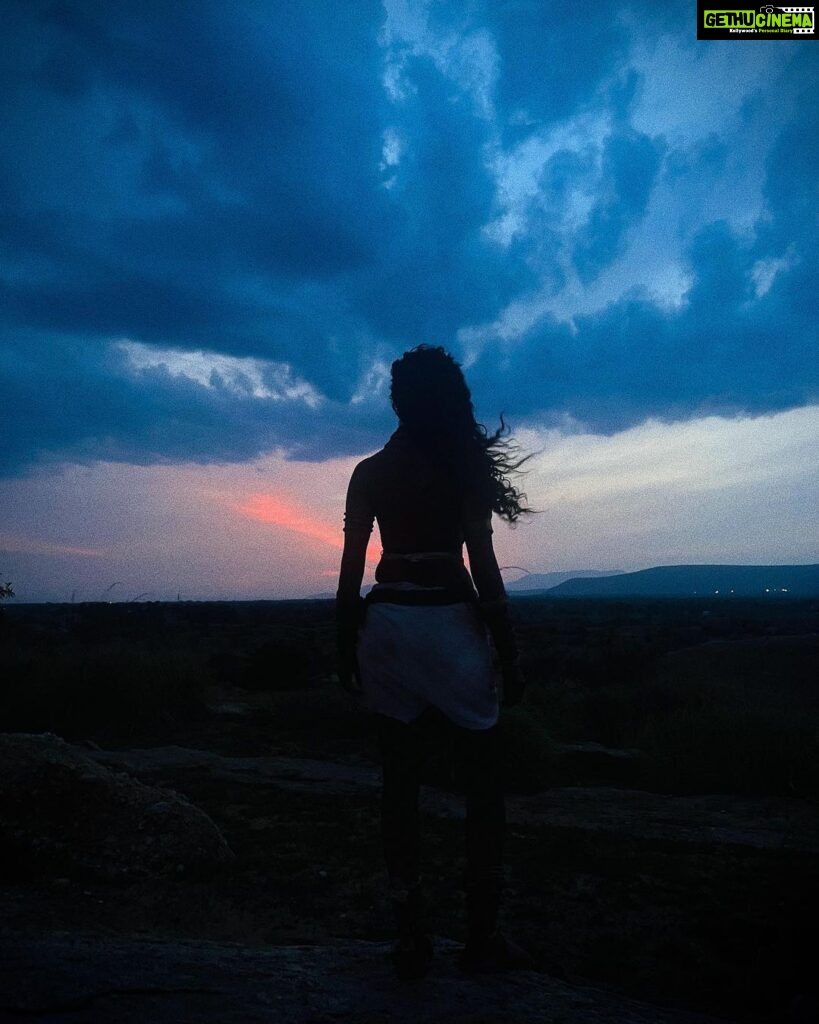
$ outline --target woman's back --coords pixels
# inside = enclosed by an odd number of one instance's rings
[[[358,464],[351,480],[345,519],[346,528],[371,529],[373,516],[378,522],[384,552],[389,554],[429,552],[444,552],[459,556],[465,537],[464,524],[478,518],[486,519],[492,512],[488,504],[483,507],[475,494],[464,493],[457,480],[415,443],[405,428],[399,427],[382,450]]]

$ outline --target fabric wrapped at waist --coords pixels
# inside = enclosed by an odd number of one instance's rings
[[[368,602],[394,600],[389,596],[379,596],[383,594],[398,595],[394,603],[421,604],[446,604],[477,600],[471,579],[460,555],[446,552],[421,552],[417,553],[384,553],[374,575],[378,585],[368,596]],[[390,587],[390,584],[408,584],[412,587]],[[414,588],[425,588],[418,592]]]
[[[372,589],[365,598],[365,604],[385,603],[415,606],[441,606],[473,602],[475,597],[465,596],[462,590],[443,587],[418,587],[411,589],[402,587],[398,585],[382,584]]]

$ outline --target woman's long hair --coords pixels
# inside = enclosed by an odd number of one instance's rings
[[[525,505],[526,495],[511,483],[509,475],[518,471],[530,456],[520,456],[518,445],[509,436],[509,428],[501,415],[499,428],[492,433],[476,421],[470,392],[459,364],[441,347],[420,345],[406,353],[392,364],[390,396],[394,410],[413,439],[435,461],[443,465],[459,484],[461,491],[472,491],[495,512],[510,523],[532,510]]]

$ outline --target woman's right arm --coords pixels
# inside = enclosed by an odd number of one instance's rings
[[[358,604],[365,565],[366,552],[374,522],[374,510],[363,464],[359,464],[354,470],[348,486],[344,517],[344,545],[341,563],[337,596],[338,602],[344,604]]]
[[[364,470],[361,463],[353,471],[348,488],[344,520],[344,543],[336,601],[338,665],[339,678],[345,688],[352,689],[355,670],[355,651],[358,630],[361,618],[361,604],[360,591],[366,560],[366,552],[373,526],[374,512]]]

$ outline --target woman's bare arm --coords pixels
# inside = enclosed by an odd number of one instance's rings
[[[483,519],[471,521],[464,524],[464,534],[469,560],[471,574],[482,604],[505,600],[506,593],[494,550],[492,538],[491,515]]]
[[[338,670],[340,680],[345,689],[354,690],[354,678],[356,671],[355,651],[358,631],[361,619],[361,604],[360,591],[366,559],[366,553],[374,518],[374,514],[365,479],[365,473],[360,463],[353,472],[348,488],[344,521],[344,545],[341,562],[336,602]]]
[[[339,603],[355,604],[358,600],[365,566],[367,548],[372,530],[374,518],[374,512],[366,483],[365,472],[360,463],[353,472],[348,487],[344,518],[344,545],[341,562],[337,599]]]
[[[517,644],[509,611],[509,604],[492,541],[491,515],[484,519],[465,523],[464,534],[470,565],[471,574],[479,596],[479,603],[484,621],[491,635],[500,660],[504,686],[504,705],[509,706],[519,703],[523,696],[524,682],[520,670]]]
[[[369,540],[369,532],[357,531],[353,532],[348,530],[345,534],[339,577],[337,600],[342,603],[356,603],[359,597],[365,565],[367,548]]]

